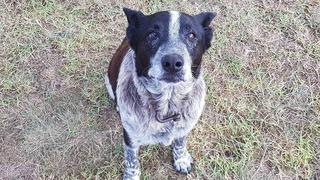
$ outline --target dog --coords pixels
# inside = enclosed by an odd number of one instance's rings
[[[193,161],[191,156],[186,147],[188,134],[196,124],[203,110],[205,103],[206,88],[201,67],[202,56],[211,45],[211,41],[213,37],[213,30],[209,25],[217,13],[211,12],[204,12],[194,16],[174,11],[163,11],[149,15],[145,15],[140,11],[123,8],[128,22],[126,36],[114,55],[111,59],[105,81],[109,96],[114,100],[123,126],[125,171],[122,179],[139,179],[141,174],[138,156],[139,146],[160,143],[172,146],[174,165],[175,170],[182,173],[190,173]]]

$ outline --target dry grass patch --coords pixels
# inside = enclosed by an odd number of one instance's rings
[[[0,179],[91,179],[95,178],[112,179],[120,179],[123,170],[122,133],[119,118],[106,94],[103,78],[108,62],[125,34],[126,20],[121,8],[125,6],[151,13],[161,10],[173,9],[194,14],[203,11],[217,11],[218,15],[213,24],[216,31],[212,47],[205,56],[205,79],[207,83],[207,105],[200,122],[190,136],[189,147],[195,161],[194,171],[187,176],[178,174],[172,170],[171,148],[157,145],[142,147],[140,156],[143,172],[142,179],[232,179],[311,179],[320,177],[320,44],[319,2],[314,0],[304,1],[200,1],[196,0],[188,1],[165,0],[135,1],[74,0],[70,1],[50,0],[41,1],[32,0],[28,1],[1,1],[0,7]]]

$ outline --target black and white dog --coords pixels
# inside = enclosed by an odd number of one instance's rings
[[[205,103],[205,98],[206,90],[201,68],[201,63],[203,54],[210,46],[213,34],[213,30],[209,26],[216,13],[206,12],[193,16],[183,13],[172,11],[159,12],[151,15],[145,15],[141,12],[123,8],[128,21],[127,35],[111,60],[105,81],[110,97],[116,101],[117,106],[123,126],[124,138],[125,169],[123,179],[139,179],[140,175],[140,170],[138,158],[138,150],[141,145],[160,143],[167,145],[172,145],[173,151],[174,167],[178,172],[187,173],[191,172],[192,158],[187,150],[186,143],[186,137],[195,125],[200,117]]]

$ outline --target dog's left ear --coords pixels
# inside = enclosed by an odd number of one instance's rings
[[[214,12],[205,12],[194,16],[195,20],[201,24],[204,30],[205,36],[205,48],[208,49],[211,45],[211,41],[213,37],[213,29],[210,27],[209,26],[212,21],[217,14]]]
[[[208,27],[213,19],[217,14],[218,13],[212,12],[203,12],[205,13],[201,13],[197,15],[195,15],[196,20],[204,27]]]

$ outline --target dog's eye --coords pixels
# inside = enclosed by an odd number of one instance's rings
[[[193,41],[197,38],[196,37],[195,33],[192,32],[187,34],[187,38],[192,41]]]
[[[158,33],[154,32],[152,32],[148,34],[147,37],[147,41],[153,45],[156,43],[159,38],[159,37]]]

